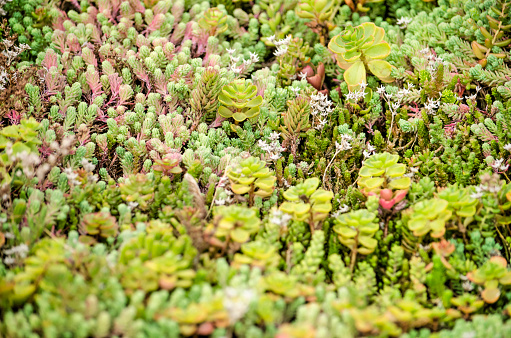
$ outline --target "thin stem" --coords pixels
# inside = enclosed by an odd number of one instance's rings
[[[350,265],[350,271],[352,275],[353,273],[353,272],[357,256],[358,252],[358,240],[359,232],[357,228],[357,234],[354,239],[355,241],[352,251]]]
[[[329,169],[329,168],[340,151],[341,150],[336,150],[336,153],[335,151],[334,155],[329,163],[326,168],[323,176],[323,187],[325,187],[325,183],[326,175]]]

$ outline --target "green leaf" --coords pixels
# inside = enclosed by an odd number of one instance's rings
[[[232,240],[238,243],[242,243],[246,242],[249,238],[250,236],[248,232],[240,228],[235,228],[237,229],[232,230],[230,234]]]
[[[233,113],[232,111],[227,108],[223,106],[220,106],[218,110],[219,115],[225,118],[229,118],[232,117]]]
[[[348,85],[348,86],[352,88],[358,86],[366,80],[366,72],[364,64],[362,61],[356,61],[351,67],[346,70],[344,74],[344,78]]]
[[[329,213],[332,209],[332,205],[330,203],[326,203],[324,204],[314,204],[312,207],[312,211],[316,213],[321,213],[325,214]]]
[[[411,183],[411,179],[408,177],[404,177],[397,179],[393,180],[389,183],[389,187],[392,189],[399,190],[404,190],[409,188]]]
[[[380,168],[375,168],[364,166],[360,169],[359,174],[360,177],[365,177],[380,176],[385,173],[385,170]]]
[[[393,82],[389,79],[391,76],[392,66],[387,61],[379,60],[375,60],[368,62],[368,67],[371,73],[377,77],[381,80],[386,82],[388,81]]]
[[[367,57],[374,59],[382,59],[386,57],[390,54],[391,49],[388,43],[384,42],[382,42],[373,45],[364,51],[364,55]]]
[[[239,195],[242,195],[249,192],[250,190],[250,186],[239,184],[231,184],[231,190],[235,193]]]
[[[381,187],[381,186],[384,182],[385,181],[384,178],[376,177],[374,178],[366,179],[361,182],[364,186],[370,190],[372,190]]]
[[[239,122],[244,121],[247,117],[248,116],[244,114],[239,112],[237,112],[232,115],[232,117],[233,117],[235,121]]]
[[[353,51],[347,51],[343,56],[347,63],[348,62],[353,62],[360,58],[361,54],[360,52],[356,50],[351,50]]]
[[[370,237],[364,236],[360,236],[359,239],[359,243],[368,249],[372,251],[376,248],[378,242],[377,241],[377,240]]]
[[[331,191],[327,191],[322,189],[319,189],[312,194],[310,198],[315,201],[318,202],[328,202],[333,198],[333,194]]]
[[[20,154],[23,152],[27,152],[27,154],[31,152],[31,149],[27,146],[24,144],[20,142],[16,142],[12,147],[13,155]]]
[[[221,92],[218,96],[218,100],[223,104],[227,106],[231,106],[234,105],[234,101],[223,92]]]
[[[386,169],[386,175],[390,177],[398,177],[403,175],[406,171],[406,166],[403,164],[396,164]]]
[[[263,101],[263,98],[260,96],[258,96],[248,102],[245,106],[249,108],[256,107],[261,105]]]
[[[343,46],[342,48],[343,43],[339,34],[332,39],[328,45],[328,48],[333,52],[337,54],[340,54],[346,52],[346,50]]]
[[[345,238],[353,238],[357,235],[357,231],[349,227],[345,226],[338,226],[333,229],[337,234],[338,234]]]

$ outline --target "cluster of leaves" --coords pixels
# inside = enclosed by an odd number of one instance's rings
[[[6,17],[0,29],[0,337],[46,336],[101,337],[215,336],[284,337],[430,336],[446,337],[479,336],[492,332],[501,337],[511,336],[511,174],[511,4],[509,0],[412,1],[348,0],[250,1],[119,0],[78,1],[0,0],[0,15]]]

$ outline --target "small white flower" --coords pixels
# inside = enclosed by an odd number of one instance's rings
[[[275,131],[273,131],[270,135],[270,137],[269,135],[270,140],[274,141],[279,139],[280,135],[280,133]]]
[[[269,37],[266,39],[271,43],[275,44],[275,35],[273,35]]]
[[[406,28],[409,23],[414,19],[406,17],[402,17],[396,21],[397,25],[402,29]]]
[[[288,46],[284,45],[280,46],[278,46],[276,52],[275,50],[274,55],[278,57],[286,54],[288,49]]]
[[[476,87],[476,91],[479,92],[482,88],[478,85]]]
[[[225,199],[219,199],[221,198],[215,200],[215,205],[225,205],[226,201]]]
[[[289,87],[290,90],[294,92],[293,93],[296,95],[294,96],[298,96],[298,95],[301,90],[301,88],[295,87]]]
[[[227,51],[229,55],[233,55],[236,50],[234,48],[232,49],[228,49],[227,47],[226,51]]]
[[[132,209],[136,208],[139,204],[138,202],[132,201],[133,202],[128,202],[128,208],[132,210]]]
[[[476,199],[480,199],[483,195],[483,193],[472,193],[470,196],[471,198]]]
[[[302,79],[300,80],[306,80],[307,78],[307,73],[305,72],[301,72],[297,75]]]
[[[511,143],[509,143],[505,145],[504,146],[503,148],[508,151],[511,152]]]
[[[259,57],[257,53],[250,53],[250,58],[253,63],[255,63],[259,61]]]
[[[377,88],[377,92],[378,94],[382,94],[385,93],[385,88],[382,84],[381,86]]]
[[[224,299],[223,303],[224,307],[228,314],[229,319],[232,324],[236,322],[243,317],[248,310],[251,303],[256,298],[256,294],[254,290],[250,289],[245,289],[230,287],[224,288]]]

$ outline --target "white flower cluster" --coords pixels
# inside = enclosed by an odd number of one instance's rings
[[[424,107],[425,108],[427,113],[430,114],[434,114],[437,109],[439,108],[440,104],[440,100],[433,100],[432,98],[428,97],[428,99]]]
[[[259,57],[258,54],[250,52],[250,58],[246,60],[241,58],[240,56],[236,56],[234,55],[236,51],[235,49],[227,49],[228,54],[230,55],[230,60],[231,62],[228,68],[236,74],[239,74],[243,72],[248,69],[249,66],[259,61]]]
[[[329,100],[327,95],[318,92],[317,94],[312,94],[310,104],[311,110],[311,114],[313,117],[313,124],[315,129],[322,130],[327,122],[327,117],[335,110],[330,106],[334,103]]]
[[[17,56],[23,52],[23,51],[31,49],[27,44],[22,44],[19,46],[15,46],[13,42],[9,40],[4,40],[0,42],[4,45],[4,49],[1,53],[8,58],[6,66],[9,67],[11,63],[15,60]],[[7,69],[0,68],[0,90],[5,90],[5,85],[7,81]],[[5,3],[0,0],[0,16],[2,10],[1,6]]]
[[[271,223],[278,225],[283,228],[287,226],[289,222],[292,218],[292,216],[277,209],[273,209],[270,216],[269,221]]]
[[[373,146],[368,142],[367,143],[367,149],[363,151],[364,158],[368,158],[369,157],[375,153],[376,148]]]
[[[472,192],[471,197],[475,199],[479,199],[484,196],[484,195],[486,192],[491,193],[496,193],[500,191],[501,189],[501,187],[497,185],[489,185],[489,186],[480,184],[482,185],[475,186],[475,193],[473,193]]]
[[[476,87],[476,93],[475,93],[471,95],[463,97],[468,101],[472,101],[475,100],[478,94],[481,89],[481,88],[478,84]],[[458,101],[459,100],[462,99],[457,97]]]
[[[72,186],[81,184],[81,182],[77,180],[78,176],[78,174],[70,167],[66,168],[63,171],[66,176],[68,180],[68,184]]]
[[[336,150],[338,152],[348,150],[352,148],[352,145],[348,142],[351,141],[354,139],[352,137],[346,134],[341,134],[341,143],[335,142]]]
[[[278,160],[281,156],[281,153],[287,149],[282,147],[281,146],[279,141],[280,133],[274,131],[270,134],[269,139],[270,139],[270,143],[267,142],[263,140],[259,140],[257,145],[265,152],[265,157],[270,160],[274,161]]]
[[[496,160],[490,165],[494,170],[494,171],[499,172],[497,171],[503,172],[507,171],[509,167],[509,164],[506,162],[505,164],[503,158]]]
[[[231,323],[235,323],[245,315],[248,310],[251,303],[256,297],[256,292],[251,289],[245,288],[226,287],[224,290],[224,296],[223,305],[228,314],[229,319]]]
[[[333,215],[330,215],[334,218],[336,218],[342,214],[348,212],[350,209],[348,205],[344,204],[341,206],[339,206],[339,210],[331,214]]]
[[[407,28],[408,24],[412,22],[413,19],[408,17],[402,17],[396,21],[397,25],[402,29],[403,29]]]
[[[351,100],[355,100],[353,101],[357,102],[362,99],[364,99],[367,94],[365,91],[365,89],[367,86],[368,85],[364,82],[362,82],[359,87],[360,87],[359,90],[352,92],[351,91],[346,95],[346,99]]]
[[[4,263],[7,265],[12,265],[16,263],[17,259],[24,259],[29,251],[29,247],[25,244],[21,244],[17,246],[15,246],[7,250],[3,250],[3,254],[7,256],[4,259]]]
[[[267,39],[269,42],[274,44],[277,48],[277,49],[274,53],[274,55],[278,57],[286,54],[287,53],[289,44],[291,40],[291,35],[288,35],[285,39],[277,40],[274,34]]]

